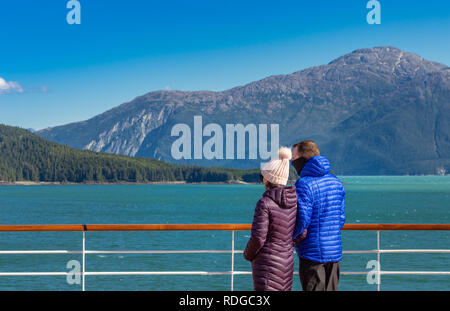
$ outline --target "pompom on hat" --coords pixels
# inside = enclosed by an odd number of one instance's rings
[[[281,147],[278,152],[278,158],[272,160],[265,164],[261,172],[262,176],[267,180],[273,184],[280,185],[286,185],[289,177],[289,161],[292,157],[292,153],[290,148],[286,147]]]

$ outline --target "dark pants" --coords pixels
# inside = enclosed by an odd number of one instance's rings
[[[336,262],[320,263],[300,258],[300,263],[299,272],[300,280],[302,287],[304,291],[337,291],[339,281],[340,267],[340,262]]]

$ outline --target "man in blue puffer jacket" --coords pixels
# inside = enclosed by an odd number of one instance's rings
[[[339,280],[340,264],[342,257],[341,229],[345,221],[345,190],[343,185],[335,175],[330,172],[330,164],[326,157],[320,155],[319,149],[313,141],[307,140],[293,145],[292,163],[300,177],[295,184],[298,198],[298,209],[296,225],[293,238],[296,251],[300,260],[300,279],[303,290],[337,290]]]

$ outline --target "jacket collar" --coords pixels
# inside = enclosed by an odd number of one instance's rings
[[[267,197],[269,198],[282,208],[290,208],[297,207],[297,197],[296,190],[294,186],[281,186],[276,188],[270,189],[264,192],[263,197]]]
[[[306,162],[306,163],[300,174],[300,177],[309,176],[314,177],[318,177],[323,176],[329,173],[330,171],[330,164],[328,160],[325,156],[314,156]]]

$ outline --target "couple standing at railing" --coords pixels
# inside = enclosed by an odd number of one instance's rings
[[[319,147],[312,141],[308,140],[295,144],[291,150],[287,147],[280,148],[278,158],[270,161],[263,168],[260,175],[266,190],[256,206],[250,239],[244,252],[244,258],[252,262],[252,271],[255,290],[275,290],[280,291],[291,290],[294,270],[294,259],[293,246],[300,260],[299,275],[303,290],[337,290],[342,256],[341,229],[345,221],[345,190],[343,185],[334,174],[330,173],[330,164],[326,157],[320,155]],[[300,177],[293,186],[286,186],[289,175],[289,161],[292,157],[292,164]]]

